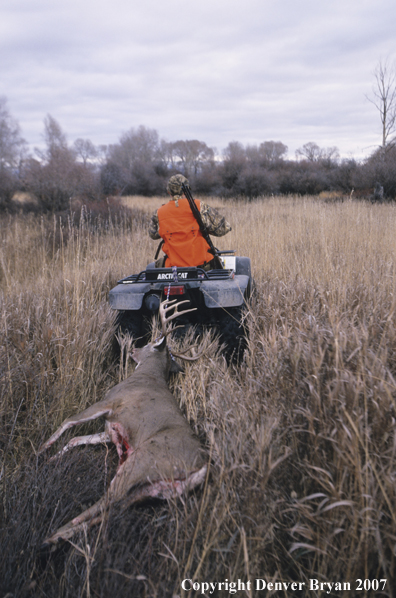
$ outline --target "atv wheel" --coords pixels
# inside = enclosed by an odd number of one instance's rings
[[[116,332],[120,332],[123,334],[128,334],[133,337],[134,341],[136,341],[136,346],[143,346],[149,341],[150,331],[149,323],[147,317],[144,316],[140,309],[137,311],[133,310],[119,311],[116,320]]]
[[[244,314],[243,306],[230,308],[217,309],[217,324],[220,335],[220,342],[225,344],[225,354],[227,362],[237,363],[242,359],[246,346],[246,332],[242,323]]]

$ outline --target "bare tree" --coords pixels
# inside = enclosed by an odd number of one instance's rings
[[[88,139],[77,138],[74,143],[74,149],[78,157],[81,158],[84,167],[86,167],[90,159],[96,158],[99,152],[92,142]]]
[[[139,162],[146,165],[151,164],[155,161],[158,152],[159,138],[157,131],[154,129],[150,129],[140,125],[137,129],[132,128],[121,136],[118,144],[110,145],[108,150],[109,156],[109,160],[117,164],[128,173],[132,171],[135,165]]]
[[[100,145],[96,147],[96,149],[97,155],[96,155],[99,165],[102,166],[107,162],[108,158],[109,150],[109,146],[105,144],[100,144]]]
[[[14,194],[17,190],[20,184],[21,170],[22,163],[26,153],[26,142],[21,138],[19,124],[11,116],[7,107],[7,101],[5,97],[0,97],[0,209],[7,208]]]
[[[70,154],[70,158],[73,154],[68,147],[67,138],[60,125],[57,120],[48,113],[44,120],[44,132],[43,137],[46,144],[46,148],[44,151],[37,149],[35,150],[40,159],[45,162],[49,162],[54,159],[57,160],[64,157],[64,154]]]
[[[179,159],[178,167],[182,170],[187,177],[192,174],[196,175],[203,164],[214,160],[214,156],[215,154],[213,148],[208,147],[206,143],[198,140],[178,140],[172,144],[173,155]]]
[[[44,132],[43,137],[47,146],[42,150],[35,150],[40,160],[31,160],[25,165],[24,174],[25,187],[37,197],[43,209],[53,211],[64,210],[70,205],[70,201],[75,198],[88,198],[96,197],[99,192],[99,178],[92,167],[77,162],[77,151],[79,144],[73,148],[68,145],[66,135],[59,124],[51,115],[47,115],[44,121]]]
[[[241,164],[246,161],[246,150],[240,142],[236,141],[231,141],[228,145],[223,152],[224,162],[232,162]]]
[[[159,143],[158,150],[158,155],[161,162],[166,169],[171,169],[175,168],[175,165],[177,157],[175,153],[174,143],[161,139]]]
[[[0,169],[9,168],[14,169],[18,167],[23,154],[26,150],[26,143],[20,134],[20,127],[16,120],[12,118],[7,107],[7,101],[5,97],[0,97]]]
[[[45,149],[34,148],[39,160],[30,160],[26,165],[24,176],[25,187],[37,197],[43,209],[55,211],[65,209],[76,190],[75,152],[69,148],[65,134],[57,120],[48,114],[44,120],[44,130],[43,137],[46,145]]]
[[[107,153],[107,162],[102,172],[106,180],[110,175],[111,185],[104,184],[107,189],[117,189],[117,193],[139,194],[147,196],[162,191],[164,187],[160,172],[161,160],[159,138],[157,131],[141,125],[136,129],[132,128],[121,136],[119,143],[109,146]]]
[[[322,148],[318,146],[315,142],[309,142],[297,149],[295,153],[297,158],[305,159],[311,162],[336,162],[339,158],[339,149],[335,146],[326,148]]]
[[[271,141],[263,141],[259,146],[255,145],[247,145],[245,149],[246,157],[248,161],[255,164],[259,164],[263,166],[270,164],[268,163],[274,164],[283,159],[287,152],[288,147],[279,141]]]
[[[287,153],[288,147],[280,141],[274,141],[266,141],[260,144],[259,151],[264,161],[271,162],[276,162],[283,159]]]
[[[223,152],[222,177],[222,184],[229,194],[233,193],[238,186],[239,179],[247,163],[247,152],[249,155],[249,159],[254,153],[254,149],[248,147],[248,153],[242,143],[235,141],[231,141]]]
[[[306,159],[311,162],[316,162],[320,160],[322,155],[322,151],[320,147],[314,142],[309,142],[296,150],[296,157],[299,158]]]
[[[389,143],[394,143],[394,139],[389,139],[396,129],[396,66],[394,62],[390,64],[388,60],[384,62],[380,60],[374,72],[375,82],[372,89],[372,97],[365,96],[378,110],[380,117],[382,129],[382,147],[385,148]]]

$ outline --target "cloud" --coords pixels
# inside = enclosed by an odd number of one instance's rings
[[[319,3],[313,0],[275,0],[215,1],[147,0],[143,3],[126,0],[68,0],[55,4],[49,1],[6,0],[0,9],[1,94],[8,96],[10,110],[20,123],[24,135],[32,145],[40,145],[44,117],[48,112],[58,120],[70,140],[80,137],[90,138],[95,143],[115,143],[122,132],[142,124],[155,129],[166,139],[197,138],[221,149],[234,139],[249,144],[271,139],[280,140],[290,147],[289,155],[309,140],[324,146],[338,146],[345,155],[351,152],[361,155],[379,140],[379,117],[365,97],[371,90],[374,68],[379,59],[392,51],[396,8],[392,0],[334,0],[330,3]]]

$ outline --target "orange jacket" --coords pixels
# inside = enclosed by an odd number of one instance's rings
[[[160,236],[164,239],[163,250],[167,256],[165,267],[178,266],[195,266],[202,265],[212,260],[213,256],[209,251],[209,246],[203,237],[199,229],[199,226],[193,214],[186,198],[182,198],[178,200],[178,208],[174,201],[170,201],[158,209],[159,231]],[[199,210],[200,210],[200,200],[194,200]]]

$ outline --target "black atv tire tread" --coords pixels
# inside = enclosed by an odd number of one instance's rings
[[[234,362],[236,363],[240,361],[246,348],[246,333],[242,322],[244,315],[244,306],[230,308],[218,309],[217,319],[218,325],[218,329],[220,333],[220,342],[225,344],[225,355],[228,362]]]
[[[147,319],[141,311],[123,310],[118,313],[116,320],[116,331],[124,334],[128,334],[133,337],[134,341],[136,341],[136,346],[144,346],[149,341],[150,329]]]

